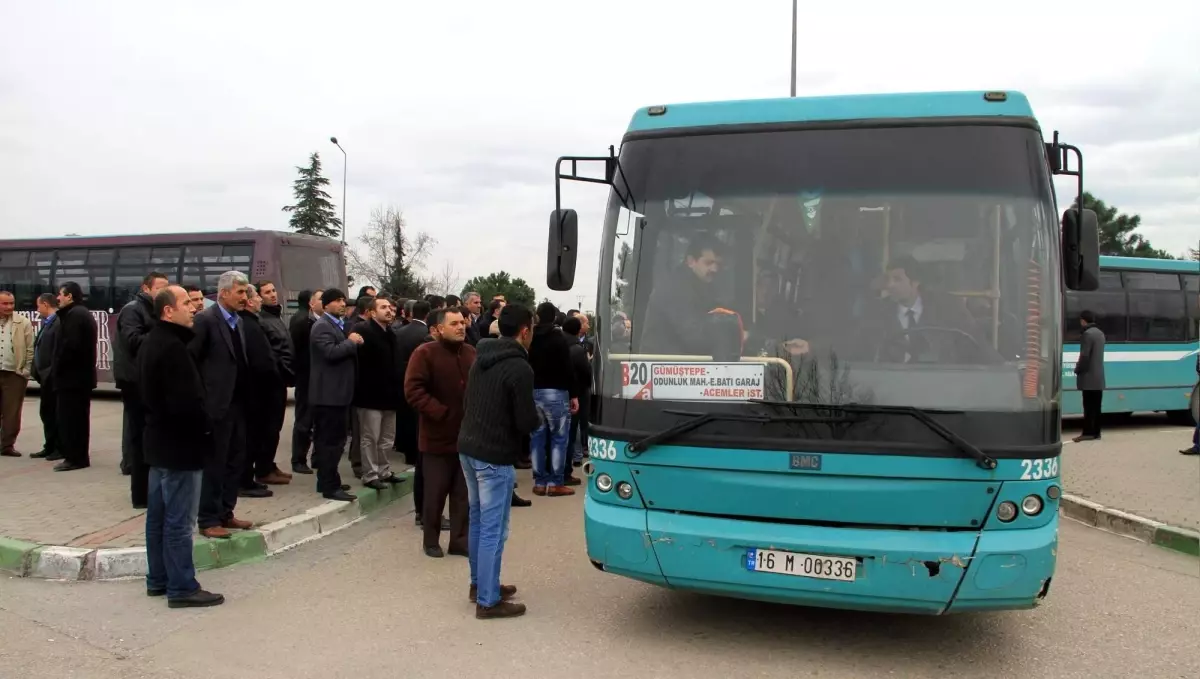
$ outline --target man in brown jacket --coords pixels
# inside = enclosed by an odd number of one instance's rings
[[[436,558],[445,557],[439,543],[442,513],[448,497],[450,526],[449,554],[468,557],[468,502],[466,485],[458,455],[457,441],[463,418],[463,403],[468,374],[476,356],[475,348],[465,343],[467,322],[458,308],[435,310],[429,317],[429,326],[435,341],[423,344],[412,353],[405,375],[404,390],[406,400],[419,416],[419,447],[424,474],[423,525],[425,555]]]

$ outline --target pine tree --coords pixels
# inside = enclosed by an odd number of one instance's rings
[[[338,218],[330,196],[324,189],[330,181],[321,174],[321,164],[318,153],[314,152],[310,157],[309,167],[296,167],[300,177],[294,181],[294,193],[296,204],[283,207],[283,211],[291,213],[289,224],[296,233],[333,238],[339,238],[343,221]]]

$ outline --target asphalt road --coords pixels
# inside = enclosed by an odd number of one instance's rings
[[[162,600],[145,598],[142,582],[72,583],[0,579],[0,677],[170,678],[465,677],[537,679],[541,677],[838,677],[899,676],[1200,677],[1200,561],[1064,521],[1058,570],[1049,600],[1034,611],[936,618],[854,613],[789,607],[670,592],[594,571],[584,556],[580,497],[537,501],[533,508],[514,511],[514,529],[505,560],[505,581],[518,585],[530,614],[514,621],[476,621],[466,595],[466,560],[424,558],[407,502],[330,537],[260,563],[200,574],[202,585],[228,595],[227,605],[207,610],[168,610]]]

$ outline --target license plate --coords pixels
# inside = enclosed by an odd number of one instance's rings
[[[745,566],[748,571],[765,572],[821,579],[851,582],[855,581],[858,563],[855,558],[798,553],[774,550],[752,548],[748,550],[745,559]]]

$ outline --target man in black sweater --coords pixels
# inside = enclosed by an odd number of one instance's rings
[[[145,422],[143,453],[149,468],[148,506],[146,513],[147,595],[166,596],[170,608],[213,606],[223,603],[224,596],[203,590],[196,580],[193,559],[193,527],[196,523],[198,500],[204,467],[213,450],[212,428],[206,413],[203,384],[196,364],[188,349],[192,337],[193,313],[187,290],[173,285],[157,293],[154,299],[156,323],[141,344],[138,354],[138,392],[143,402]]]
[[[469,598],[476,602],[476,617],[482,619],[514,617],[525,614],[525,605],[507,601],[516,594],[516,587],[500,584],[501,557],[508,532],[516,463],[526,436],[538,427],[540,418],[533,396],[534,375],[526,357],[532,337],[532,314],[526,309],[516,304],[505,307],[499,318],[500,338],[482,340],[477,347],[477,357],[469,373],[464,398],[464,414],[458,440],[459,457],[468,488],[469,518],[468,546],[470,569]]]
[[[568,480],[568,448],[571,417],[578,411],[578,391],[571,363],[569,340],[555,324],[558,312],[552,303],[544,302],[536,308],[538,324],[534,327],[529,352],[529,360],[534,372],[534,397],[543,422],[530,436],[530,453],[533,465],[534,495],[554,497],[574,495],[574,490],[567,485],[578,485],[578,479]]]

